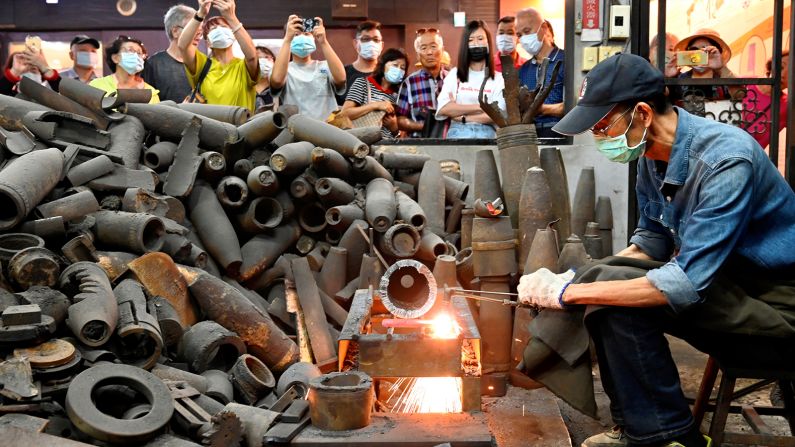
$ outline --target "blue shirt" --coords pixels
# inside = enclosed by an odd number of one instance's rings
[[[547,56],[550,60],[546,75],[546,83],[550,82],[554,66],[554,62],[560,61],[561,65],[553,87],[549,95],[544,102],[546,104],[557,104],[563,102],[563,93],[565,66],[564,56],[564,51],[554,45],[551,53]],[[519,78],[521,85],[526,86],[531,92],[537,87],[537,79],[540,74],[541,68],[541,64],[537,63],[534,57],[523,64],[519,70]],[[543,124],[548,128],[560,121],[560,117],[549,116],[545,115],[538,115],[535,120],[536,124]]]
[[[677,107],[678,124],[668,164],[643,157],[639,160],[636,190],[641,216],[636,230],[630,241],[656,260],[671,260],[663,266],[648,272],[647,279],[664,294],[675,312],[680,312],[701,301],[699,293],[707,288],[726,261],[738,257],[767,272],[783,272],[795,266],[795,194],[755,140],[742,129],[693,115]]]

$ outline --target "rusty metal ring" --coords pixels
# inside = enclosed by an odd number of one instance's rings
[[[97,439],[108,442],[131,443],[141,443],[154,438],[169,421],[174,411],[173,401],[168,387],[154,375],[142,369],[130,365],[108,364],[101,364],[84,371],[73,380],[66,395],[66,411],[69,418],[81,431]],[[148,414],[134,420],[125,420],[116,418],[100,411],[92,400],[92,394],[96,388],[107,385],[125,385],[142,394],[152,407]]]
[[[389,312],[399,318],[419,318],[428,312],[433,306],[436,299],[437,289],[436,280],[429,268],[420,262],[412,259],[405,259],[396,262],[384,273],[380,280],[379,292],[382,302]]]

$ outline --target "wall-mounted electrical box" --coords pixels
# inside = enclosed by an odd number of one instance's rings
[[[629,38],[630,32],[630,22],[631,6],[627,5],[611,5],[610,10],[609,37],[611,39],[625,39]]]
[[[588,71],[592,69],[599,61],[599,47],[584,47],[583,52],[582,71]]]
[[[601,62],[606,59],[623,51],[623,47],[619,46],[599,46],[598,49],[598,62]]]

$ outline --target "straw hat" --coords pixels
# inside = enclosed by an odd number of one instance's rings
[[[724,65],[730,60],[732,53],[729,46],[720,36],[717,31],[707,28],[703,28],[696,31],[696,33],[683,39],[677,43],[674,49],[676,51],[686,51],[692,42],[700,38],[703,38],[711,40],[718,44],[719,49],[721,53],[721,57]]]

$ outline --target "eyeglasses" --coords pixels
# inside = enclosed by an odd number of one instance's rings
[[[421,35],[427,33],[434,33],[438,34],[439,32],[439,30],[435,28],[421,28],[416,31],[417,36],[418,35]]]
[[[594,128],[591,129],[591,132],[596,136],[604,137],[608,137],[607,132],[612,127],[624,116],[634,108],[628,108],[611,122],[610,124],[600,129]]]
[[[362,43],[367,43],[369,42],[380,43],[384,41],[380,38],[376,37],[359,37],[358,40]]]
[[[145,46],[141,40],[128,36],[120,35],[115,40],[119,40],[123,43],[122,44],[126,42],[131,42],[135,43],[139,45],[143,51],[143,53],[138,53],[141,54],[146,54],[146,50]]]

